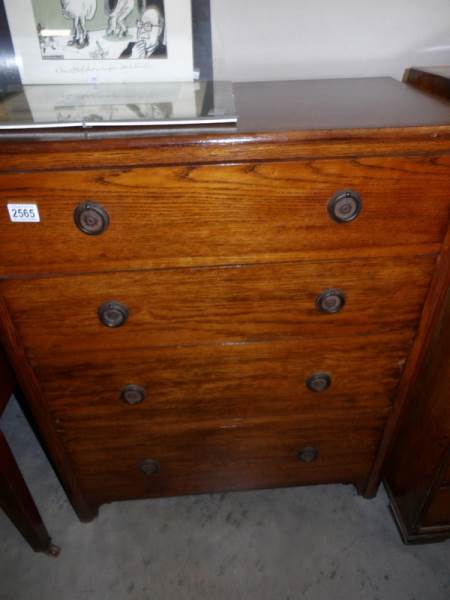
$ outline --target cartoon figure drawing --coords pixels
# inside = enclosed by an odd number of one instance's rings
[[[130,42],[120,56],[121,59],[126,58],[137,58],[141,59],[154,57],[167,56],[167,48],[164,40],[165,28],[165,22],[164,17],[160,9],[157,5],[150,5],[142,14],[137,24],[136,41]]]
[[[167,59],[167,40],[165,16],[165,0],[90,0],[51,0],[61,7],[55,11],[46,10],[49,0],[32,0],[38,39],[42,58],[48,60],[90,60],[101,61],[123,59]],[[71,21],[72,27],[65,27],[62,22],[65,18]]]
[[[97,7],[97,0],[60,0],[64,16],[69,19],[73,19],[73,28],[72,37],[67,44],[70,46],[74,46],[79,49],[85,48],[89,43],[89,39],[86,22],[92,19],[95,15]]]
[[[132,12],[135,4],[135,0],[105,0],[105,12],[109,15],[106,32],[106,36],[126,37],[128,32],[128,28],[125,21]]]

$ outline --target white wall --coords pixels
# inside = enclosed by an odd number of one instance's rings
[[[413,65],[421,66],[450,64],[450,0],[211,0],[216,78],[236,81],[304,78],[348,77],[390,75],[400,79],[405,67]]]

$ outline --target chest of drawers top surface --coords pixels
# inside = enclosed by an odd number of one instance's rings
[[[407,150],[414,141],[420,140],[423,150],[429,149],[423,142],[433,142],[431,147],[438,149],[443,137],[450,135],[450,102],[430,96],[389,78],[234,83],[236,109],[239,119],[237,127],[173,129],[109,129],[79,131],[69,130],[63,133],[45,132],[27,135],[3,132],[0,136],[0,171],[15,169],[49,169],[157,164],[181,164],[291,157],[312,156],[352,156],[383,142],[378,152],[387,153],[390,145]],[[324,149],[324,142],[332,145]],[[74,152],[78,152],[75,165]]]

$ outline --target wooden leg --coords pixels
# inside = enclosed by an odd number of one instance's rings
[[[59,554],[59,548],[53,544],[26,484],[2,432],[0,432],[0,505],[11,520],[35,552],[43,552],[54,557]]]

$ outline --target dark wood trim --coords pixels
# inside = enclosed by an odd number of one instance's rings
[[[423,527],[413,532],[409,531],[405,524],[400,510],[397,504],[395,496],[390,488],[388,481],[384,479],[384,486],[390,500],[389,508],[398,531],[404,543],[408,545],[412,545],[428,543],[435,543],[444,542],[450,536],[450,527]]]
[[[125,168],[133,167],[208,164],[306,159],[325,159],[396,155],[411,156],[424,156],[448,154],[450,145],[450,126],[422,127],[402,129],[278,132],[247,134],[232,133],[216,135],[155,136],[109,139],[56,140],[52,141],[15,140],[5,139],[0,134],[0,172],[17,171],[49,171],[67,169],[71,170],[114,167]],[[76,168],[72,159],[77,154]],[[49,164],[49,154],[53,158]]]
[[[421,524],[428,512],[435,498],[442,486],[444,480],[444,476],[448,463],[449,465],[450,451],[450,445],[442,452],[439,463],[434,473],[431,474],[431,484],[425,495],[421,504],[418,504],[417,511],[416,521],[415,525],[417,529],[421,530],[424,528],[429,529],[431,528]],[[450,534],[450,525],[446,527],[447,533],[447,538]],[[448,298],[450,301],[450,290],[449,288]],[[449,523],[450,521],[450,509],[449,511]]]
[[[403,77],[403,82],[408,84],[424,92],[449,100],[450,98],[450,70],[448,77],[440,73],[412,67],[406,70]]]
[[[449,227],[442,246],[442,250],[437,262],[436,270],[424,306],[417,336],[404,370],[398,387],[392,412],[387,422],[382,441],[368,481],[365,493],[366,497],[372,497],[376,494],[382,475],[382,470],[391,450],[409,402],[412,390],[416,382],[422,364],[441,314],[441,309],[445,299],[450,281],[450,227]]]

